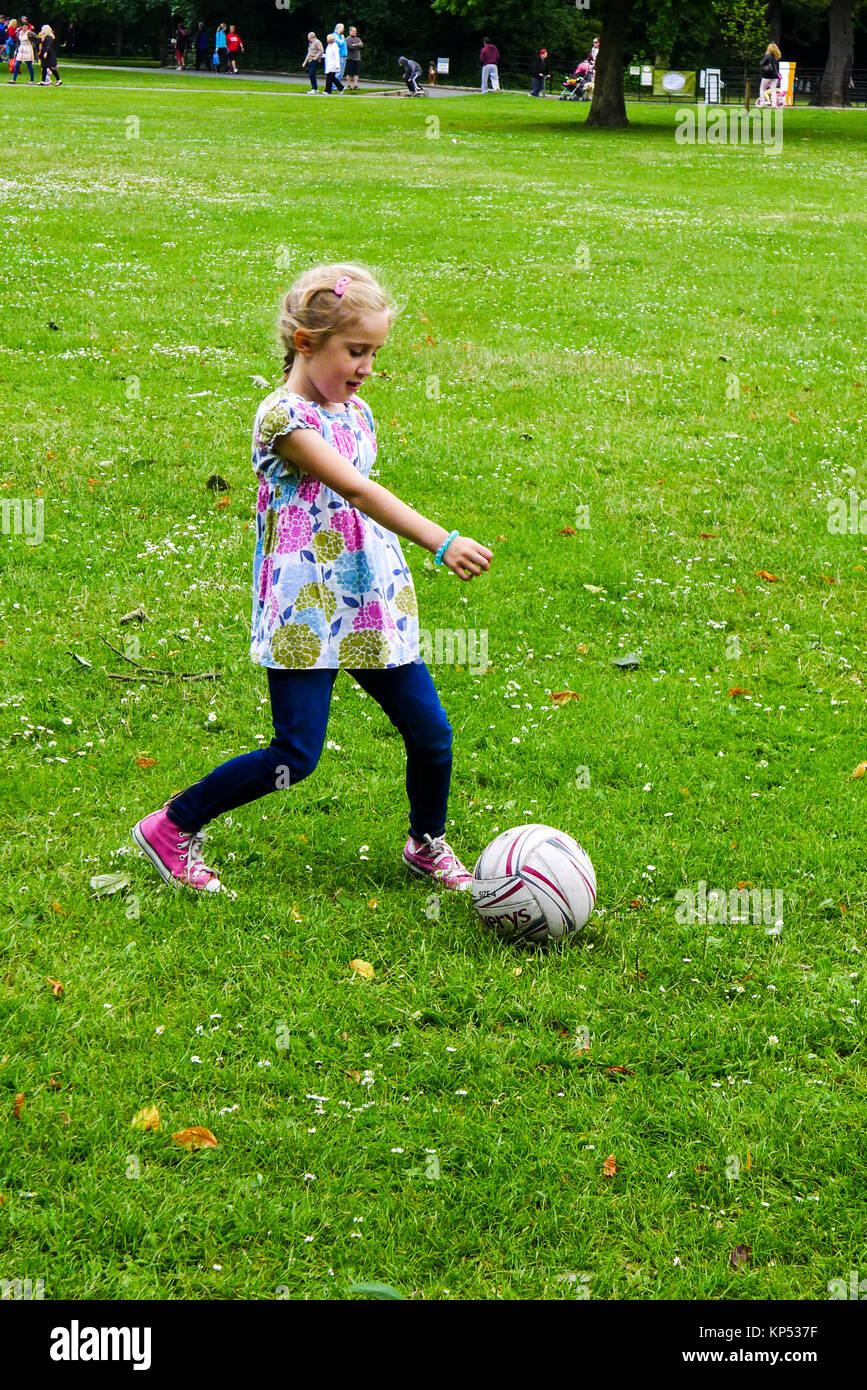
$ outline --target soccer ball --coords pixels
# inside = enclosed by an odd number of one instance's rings
[[[597,888],[595,871],[588,855],[573,837],[549,826],[532,824],[503,831],[484,850],[474,866],[471,889],[474,906],[484,922],[506,940],[546,944],[580,931],[595,905]]]

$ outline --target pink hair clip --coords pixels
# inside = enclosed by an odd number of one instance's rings
[[[351,281],[352,277],[348,276],[343,276],[338,279],[335,285],[334,290],[335,295],[342,296],[346,288]]]

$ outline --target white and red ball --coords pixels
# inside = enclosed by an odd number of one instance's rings
[[[525,940],[538,945],[556,941],[581,930],[595,906],[597,889],[595,871],[588,855],[574,838],[550,826],[533,824],[502,831],[484,850],[474,866],[471,888],[474,905],[482,920],[498,934],[510,941]]]

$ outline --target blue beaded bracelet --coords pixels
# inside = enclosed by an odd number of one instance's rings
[[[436,553],[435,560],[436,565],[441,567],[443,563],[443,558],[445,553],[452,541],[460,535],[459,531],[453,530],[447,537],[441,545]]]

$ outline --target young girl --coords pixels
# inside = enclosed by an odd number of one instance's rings
[[[134,826],[133,836],[165,880],[212,892],[221,888],[217,874],[202,861],[202,827],[213,818],[311,775],[325,743],[331,693],[339,669],[345,669],[378,703],[404,739],[407,755],[406,784],[411,818],[402,860],[416,873],[433,877],[444,889],[467,889],[471,877],[444,839],[452,757],[452,730],[418,648],[417,604],[412,580],[396,533],[424,547],[464,581],[488,570],[492,551],[423,517],[369,477],[377,450],[372,412],[358,395],[390,330],[392,311],[384,291],[366,268],[352,264],[318,266],[300,276],[285,297],[279,324],[285,353],[284,384],[261,402],[253,427],[253,465],[259,480],[251,642],[251,659],[267,668],[274,732],[271,744],[228,761]]]

